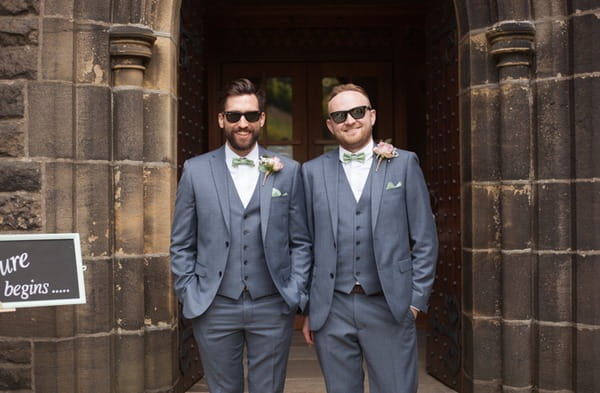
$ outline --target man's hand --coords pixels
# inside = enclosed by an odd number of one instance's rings
[[[411,310],[415,319],[417,318],[419,310],[413,306],[410,306],[410,310]]]
[[[303,323],[302,332],[306,342],[310,345],[314,345],[314,340],[313,333],[309,328],[309,317],[305,315]]]

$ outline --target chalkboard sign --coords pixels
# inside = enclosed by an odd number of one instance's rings
[[[34,307],[73,304],[81,304],[86,302],[84,286],[79,234],[75,233],[62,234],[8,235],[0,235],[0,305],[4,308]]]

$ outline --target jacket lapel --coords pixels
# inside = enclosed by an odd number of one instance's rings
[[[323,164],[324,180],[330,215],[333,232],[334,241],[337,243],[337,234],[338,212],[337,202],[338,200],[339,170],[339,148],[334,150],[325,157]]]
[[[217,193],[217,195],[222,214],[228,231],[230,234],[230,212],[228,188],[228,184],[227,177],[230,176],[225,161],[225,153],[224,146],[214,152],[210,161],[211,172]]]
[[[259,187],[260,205],[261,228],[263,244],[266,244],[266,237],[268,226],[270,210],[275,174],[271,173],[266,179],[263,186],[263,181],[265,174],[264,172],[259,172],[259,177],[257,187]],[[268,155],[272,155],[263,148],[259,146],[259,156]]]
[[[373,236],[374,235],[384,189],[385,178],[387,170],[388,164],[387,160],[383,160],[383,161],[376,172],[375,169],[377,166],[377,159],[376,155],[373,155],[373,160],[371,168],[372,181],[371,188],[371,211],[372,215],[371,219]]]

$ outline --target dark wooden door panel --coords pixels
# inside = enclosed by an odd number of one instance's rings
[[[428,21],[427,49],[427,152],[425,174],[429,184],[438,231],[440,249],[435,281],[430,303],[426,366],[428,372],[453,389],[460,391],[461,341],[461,265],[460,200],[460,160],[459,147],[457,33],[454,12],[451,1],[435,0],[431,4]]]

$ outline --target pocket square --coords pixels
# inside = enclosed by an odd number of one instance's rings
[[[287,196],[287,192],[282,193],[281,191],[276,188],[272,188],[272,197],[278,197]]]
[[[396,184],[395,184],[392,182],[388,182],[386,186],[386,190],[394,189],[398,188],[402,186],[402,182],[400,181]]]

